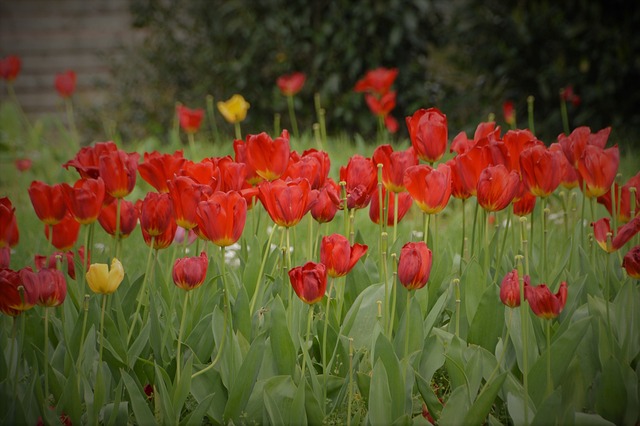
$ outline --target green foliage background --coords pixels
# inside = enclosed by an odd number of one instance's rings
[[[492,111],[501,122],[501,104],[506,98],[516,102],[519,127],[527,127],[526,97],[535,95],[536,131],[543,140],[552,141],[561,131],[558,90],[571,83],[583,101],[578,107],[569,106],[570,126],[587,125],[595,130],[612,124],[616,136],[635,144],[640,130],[639,93],[632,90],[640,75],[640,39],[633,30],[640,24],[640,10],[630,2],[619,0],[549,2],[541,0],[518,2],[467,0],[398,0],[332,1],[272,0],[256,2],[245,0],[196,0],[192,1],[132,0],[133,24],[145,33],[143,46],[131,50],[114,69],[117,84],[109,107],[100,113],[118,123],[125,138],[162,133],[171,120],[174,102],[179,101],[193,107],[204,107],[207,93],[218,101],[240,92],[252,105],[243,129],[250,133],[272,129],[274,113],[282,114],[282,127],[289,127],[285,99],[278,92],[274,82],[280,74],[301,70],[309,76],[305,87],[295,100],[300,128],[308,130],[316,119],[313,104],[314,93],[320,93],[330,133],[357,132],[367,137],[374,134],[376,125],[360,94],[352,92],[353,85],[367,70],[380,66],[400,68],[396,85],[399,103],[393,113],[401,123],[400,137],[407,136],[403,118],[421,107],[438,106],[448,115],[451,133],[470,131]]]

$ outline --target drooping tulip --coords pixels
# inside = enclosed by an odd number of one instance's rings
[[[356,82],[354,89],[355,92],[368,92],[383,95],[389,91],[395,80],[398,74],[398,68],[391,68],[379,67],[374,69],[367,71],[364,76]]]
[[[65,278],[62,272],[56,269],[43,268],[36,272],[32,271],[29,267],[20,271],[20,275],[23,285],[34,286],[37,290],[37,304],[41,306],[50,307],[58,306],[64,302],[67,292],[67,286]]]
[[[320,248],[320,260],[327,268],[327,274],[331,277],[339,277],[344,276],[351,271],[357,262],[368,250],[368,246],[363,244],[358,243],[350,244],[348,239],[342,235],[338,234],[333,234],[322,238]]]
[[[566,305],[567,295],[567,285],[564,280],[561,284],[557,293],[553,294],[545,284],[541,284],[536,286],[525,285],[525,298],[528,302],[532,310],[536,316],[546,319],[552,319],[557,317]]]
[[[623,259],[622,266],[630,277],[636,279],[640,279],[640,245],[634,247],[628,251],[625,255]]]

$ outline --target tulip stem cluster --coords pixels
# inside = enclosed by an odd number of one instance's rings
[[[184,331],[184,328],[186,320],[186,315],[189,301],[190,291],[187,291],[183,302],[183,306],[182,315],[179,328],[179,332],[177,341],[176,358],[176,384],[180,383],[181,373],[181,348]]]
[[[129,331],[127,338],[127,345],[131,340],[133,334],[142,302],[142,300],[146,293],[146,287],[150,273],[151,273],[152,257],[154,246],[153,242],[156,237],[152,237],[150,246],[149,244],[149,249],[147,259],[145,273],[142,284],[140,290],[138,294],[136,308],[131,323]]]

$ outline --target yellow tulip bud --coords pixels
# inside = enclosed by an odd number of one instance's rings
[[[86,274],[87,281],[93,292],[100,294],[110,294],[116,291],[124,277],[124,270],[122,264],[117,258],[113,258],[110,270],[107,264],[91,264]]]
[[[233,124],[239,122],[243,121],[246,117],[250,104],[244,99],[242,95],[234,94],[229,100],[222,102],[222,101],[217,103],[217,107],[221,114],[228,122]]]

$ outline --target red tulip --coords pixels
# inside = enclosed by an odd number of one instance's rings
[[[445,164],[439,164],[437,168],[435,169],[428,165],[421,165],[409,167],[406,171],[404,181],[407,190],[413,199],[423,212],[430,214],[436,214],[442,211],[446,206],[450,198],[452,190],[451,177],[451,170],[449,166]]]
[[[347,202],[348,209],[360,209],[364,208],[369,204],[371,196],[377,185],[377,168],[370,158],[366,158],[356,154],[350,158],[347,165],[340,168],[340,181],[346,182]]]
[[[484,150],[479,146],[475,146],[464,153],[454,157],[456,169],[452,175],[457,177],[457,182],[463,193],[468,193],[472,195],[476,195],[478,181],[483,170],[487,167],[487,163],[485,159]]]
[[[407,290],[416,290],[424,287],[428,281],[432,265],[432,252],[423,241],[418,242],[409,242],[404,245],[401,250],[399,259],[397,276],[400,281]]]
[[[620,188],[617,183],[614,183],[614,190],[616,203],[616,207],[618,223],[627,223],[631,218],[631,188],[635,188],[635,205],[633,208],[636,217],[640,212],[640,172],[631,178]],[[610,189],[607,193],[597,198],[598,203],[603,204],[611,215],[613,215],[611,191]]]
[[[418,157],[422,160],[431,163],[438,161],[445,154],[448,137],[448,127],[446,115],[436,108],[431,108],[427,109],[419,109],[410,117],[406,117],[406,121],[412,145],[415,150]]]
[[[587,197],[596,197],[604,195],[611,188],[618,170],[619,162],[619,152],[617,144],[609,149],[603,149],[597,146],[591,145],[587,145],[578,160],[578,170],[584,182],[585,186],[584,192]]]
[[[389,69],[382,67],[380,67],[366,72],[365,76],[357,82],[354,88],[354,92],[370,92],[382,95],[386,94],[390,89],[394,82],[398,74],[398,69],[396,68]]]
[[[514,308],[520,306],[520,289],[518,273],[516,269],[514,269],[510,272],[506,274],[501,283],[500,290],[500,298],[503,304],[511,308]],[[529,276],[525,275],[524,280],[527,284],[529,281]]]
[[[67,286],[65,278],[62,272],[56,269],[51,269],[47,268],[41,269],[36,273],[29,268],[25,268],[20,271],[20,277],[24,286],[30,286],[37,289],[37,299],[36,303],[41,306],[50,307],[58,306],[64,302],[67,292]]]
[[[252,165],[248,163],[247,158],[247,143],[244,141],[236,139],[233,143],[233,145],[235,156],[235,162],[246,164],[246,178],[247,182],[251,185],[256,185],[264,179],[256,173],[255,169]],[[251,135],[247,135],[247,142]]]
[[[8,197],[2,197],[0,200],[0,248],[11,247],[15,246],[19,241],[19,231],[15,214],[15,209]]]
[[[105,194],[105,188],[104,181],[99,177],[96,179],[87,179],[81,178],[71,187],[68,183],[63,183],[63,193],[67,207],[77,221],[81,224],[88,224],[96,221],[101,210]]]
[[[536,316],[547,319],[552,319],[557,317],[561,312],[566,304],[567,292],[567,284],[563,280],[558,291],[554,296],[545,284],[541,284],[536,286],[525,285],[525,298],[528,302],[532,310]]]
[[[371,112],[376,116],[386,117],[395,108],[396,104],[396,91],[390,91],[381,96],[376,95],[369,93],[365,93],[365,101]]]
[[[20,71],[21,67],[21,61],[19,57],[14,55],[11,55],[0,59],[0,78],[1,78],[11,83],[16,78]]]
[[[196,133],[200,127],[202,120],[204,116],[204,109],[191,109],[181,105],[177,106],[177,111],[179,122],[181,127],[185,133]]]
[[[528,191],[525,191],[518,200],[513,202],[513,213],[518,216],[524,216],[528,215],[532,213],[535,207],[536,201],[536,196],[532,194]]]
[[[106,142],[99,142],[89,147],[85,147],[81,148],[73,159],[66,162],[63,166],[65,168],[74,167],[78,172],[82,178],[88,178],[95,179],[100,176],[99,165],[99,159],[101,156],[109,153],[119,151],[115,143],[111,141]]]
[[[286,182],[279,179],[272,182],[264,181],[259,186],[259,198],[272,220],[278,225],[285,227],[295,226],[310,209],[316,201],[317,197],[317,190],[311,190],[309,183],[306,179],[298,179]]]
[[[563,154],[557,151],[553,151],[541,145],[537,145],[524,150],[520,155],[520,168],[525,186],[532,194],[541,197],[546,197],[552,194],[560,184],[562,177],[561,159]]]
[[[308,180],[313,190],[318,188],[314,186],[314,182],[318,182],[320,179],[319,175],[320,173],[320,164],[316,158],[310,156],[304,157],[299,156],[297,152],[293,151],[292,150],[287,168],[281,178],[282,180],[303,178]]]
[[[205,158],[198,162],[194,162],[190,160],[186,160],[178,172],[171,177],[167,179],[167,182],[171,181],[174,177],[179,176],[188,177],[192,179],[195,183],[209,186],[213,189],[217,188],[221,185],[220,181],[220,173],[219,166],[220,162],[213,158]]]
[[[143,227],[141,230],[145,244],[146,244],[156,250],[160,250],[169,247],[174,240],[177,229],[177,225],[172,216],[166,228],[160,234],[151,236]]]
[[[166,193],[160,193],[148,192],[140,206],[140,222],[141,230],[151,237],[166,236],[167,229],[173,228],[172,239],[175,232],[175,221],[173,211],[173,204],[170,195]]]
[[[59,95],[63,98],[68,98],[72,96],[76,88],[76,74],[73,70],[68,70],[63,73],[56,74],[55,79],[55,87]]]
[[[623,257],[622,267],[625,268],[627,274],[632,278],[636,279],[640,279],[640,246],[635,246],[625,254],[624,259]]]
[[[273,181],[283,175],[288,165],[290,152],[289,135],[287,131],[283,130],[280,136],[272,140],[270,136],[265,132],[255,135],[248,135],[246,145],[246,161],[256,172],[260,176],[269,181]]]
[[[172,202],[174,215],[177,225],[189,230],[197,226],[196,208],[200,202],[207,199],[213,192],[212,187],[196,183],[191,178],[184,176],[178,176],[168,181],[169,194]]]
[[[122,198],[129,194],[135,187],[139,157],[139,153],[127,153],[121,150],[117,150],[101,155],[99,159],[99,170],[100,176],[104,182],[106,193],[115,198]]]
[[[575,94],[574,90],[572,85],[568,85],[561,90],[560,94],[560,98],[565,102],[570,102],[576,107],[581,103],[581,99],[579,95]]]
[[[387,215],[386,222],[387,226],[393,226],[395,218],[395,198],[393,194],[388,194],[384,187],[382,189],[382,194],[384,202],[387,207],[386,213]],[[399,223],[410,209],[413,203],[413,199],[408,192],[403,192],[398,194],[398,218],[397,222]],[[369,216],[372,222],[376,224],[380,224],[380,215],[381,215],[379,202],[378,187],[371,196],[371,202],[369,208]]]
[[[320,223],[324,223],[332,221],[341,205],[341,201],[339,195],[340,189],[338,185],[334,180],[329,178],[323,187],[318,191],[318,195],[316,201],[311,207],[310,212],[313,218]]]
[[[139,217],[138,211],[132,202],[122,199],[120,202],[120,224],[119,235],[122,239],[128,237],[137,225]],[[103,229],[110,235],[115,236],[116,232],[116,225],[117,203],[118,201],[114,199],[111,203],[103,207],[98,218],[98,220]]]
[[[308,304],[312,304],[321,300],[325,294],[327,281],[327,274],[326,267],[323,263],[307,262],[305,265],[292,268],[289,272],[290,282],[297,296],[304,302]]]
[[[187,291],[192,290],[202,285],[206,277],[209,260],[204,250],[198,257],[189,257],[176,259],[172,271],[172,277],[175,285]]]
[[[195,210],[196,214],[197,229],[201,236],[211,241],[215,244],[222,247],[234,244],[240,237],[242,233],[246,222],[247,208],[247,202],[238,191],[223,192],[217,191],[211,195],[208,199],[200,202]]]
[[[40,181],[33,181],[28,190],[30,200],[39,219],[46,224],[52,225],[60,222],[67,212],[67,207],[65,203],[62,184],[56,184],[52,186],[46,184]]]
[[[583,126],[573,130],[568,137],[561,133],[558,137],[558,142],[561,146],[570,164],[577,169],[579,160],[586,146],[593,145],[604,149],[607,143],[611,131],[610,127],[601,130],[596,133],[591,133],[591,128]]]
[[[46,268],[55,269],[58,267],[58,261],[65,262],[66,259],[67,273],[71,279],[76,279],[75,270],[75,255],[73,251],[69,250],[65,252],[57,251],[48,257],[41,255],[35,255],[34,262],[38,270]],[[81,264],[86,264],[84,260],[84,247],[80,247],[78,250],[78,255]]]
[[[234,191],[240,191],[244,189],[252,187],[247,181],[247,164],[235,162],[231,157],[227,156],[227,157],[220,158],[217,164],[218,168],[218,182],[217,189],[223,192]]]
[[[477,199],[481,207],[488,211],[499,211],[507,207],[515,197],[519,189],[520,179],[516,171],[508,171],[505,166],[500,164],[495,166],[490,166],[483,170],[478,181],[477,188]]]
[[[553,151],[557,151],[563,154],[559,156],[560,160],[560,168],[561,180],[560,184],[567,189],[571,189],[577,187],[579,183],[577,170],[573,166],[566,157],[563,150],[562,151],[562,146],[558,143],[554,143],[549,146],[549,150]]]
[[[23,311],[31,308],[37,303],[38,295],[37,288],[33,286],[31,282],[23,283],[20,275],[20,271],[14,271],[10,269],[0,269],[0,311],[10,316],[17,316]],[[22,296],[19,289],[21,286],[23,290]]]
[[[507,149],[509,159],[509,163],[505,165],[511,170],[521,171],[520,158],[522,152],[529,148],[536,146],[540,146],[544,147],[544,144],[535,137],[530,131],[525,129],[526,130],[510,130],[506,132],[502,139],[504,145]]]
[[[516,113],[513,101],[509,100],[508,100],[503,103],[503,115],[505,122],[511,126],[515,126],[516,120]]]
[[[23,172],[24,172],[30,169],[32,165],[32,160],[28,158],[19,158],[15,160],[15,164],[18,171]]]
[[[171,154],[162,154],[156,151],[149,153],[144,153],[143,162],[138,167],[138,172],[143,179],[159,192],[168,192],[168,188],[167,181],[172,179],[174,175],[178,175],[186,160],[183,156],[183,152],[179,150]]]
[[[49,241],[49,232],[53,233],[51,240],[54,247],[61,251],[66,251],[71,249],[75,244],[79,235],[80,224],[69,211],[62,220],[62,221],[54,225],[49,225],[45,224],[45,236]]]
[[[464,200],[471,197],[470,189],[466,187],[460,176],[459,171],[458,161],[457,159],[461,156],[457,156],[445,162],[450,167],[451,179],[451,195],[456,198]]]
[[[3,247],[0,247],[0,269],[9,268],[10,264],[11,252],[11,248],[7,246]]]
[[[306,80],[306,75],[301,72],[294,72],[289,74],[283,75],[277,78],[276,83],[279,89],[284,96],[293,96],[297,94],[303,87]]]
[[[331,234],[333,235],[323,237],[321,242],[320,251],[320,262],[325,265],[327,269],[327,274],[331,277],[341,277],[346,275],[354,267],[357,262],[368,250],[368,246],[356,242],[352,247],[347,238],[339,234]]]
[[[475,146],[478,141],[484,138],[487,138],[495,140],[500,139],[500,127],[494,122],[482,122],[477,125],[473,139],[468,139],[468,138],[465,132],[461,132],[456,135],[453,140],[450,148],[450,152],[455,152],[459,155],[464,153]]]
[[[415,153],[414,148],[410,146],[407,150],[401,151],[394,151],[391,145],[386,144],[379,146],[374,150],[372,160],[375,165],[382,164],[382,181],[386,189],[392,192],[402,192],[406,190],[406,184],[404,179],[407,169],[418,164],[418,158]]]

